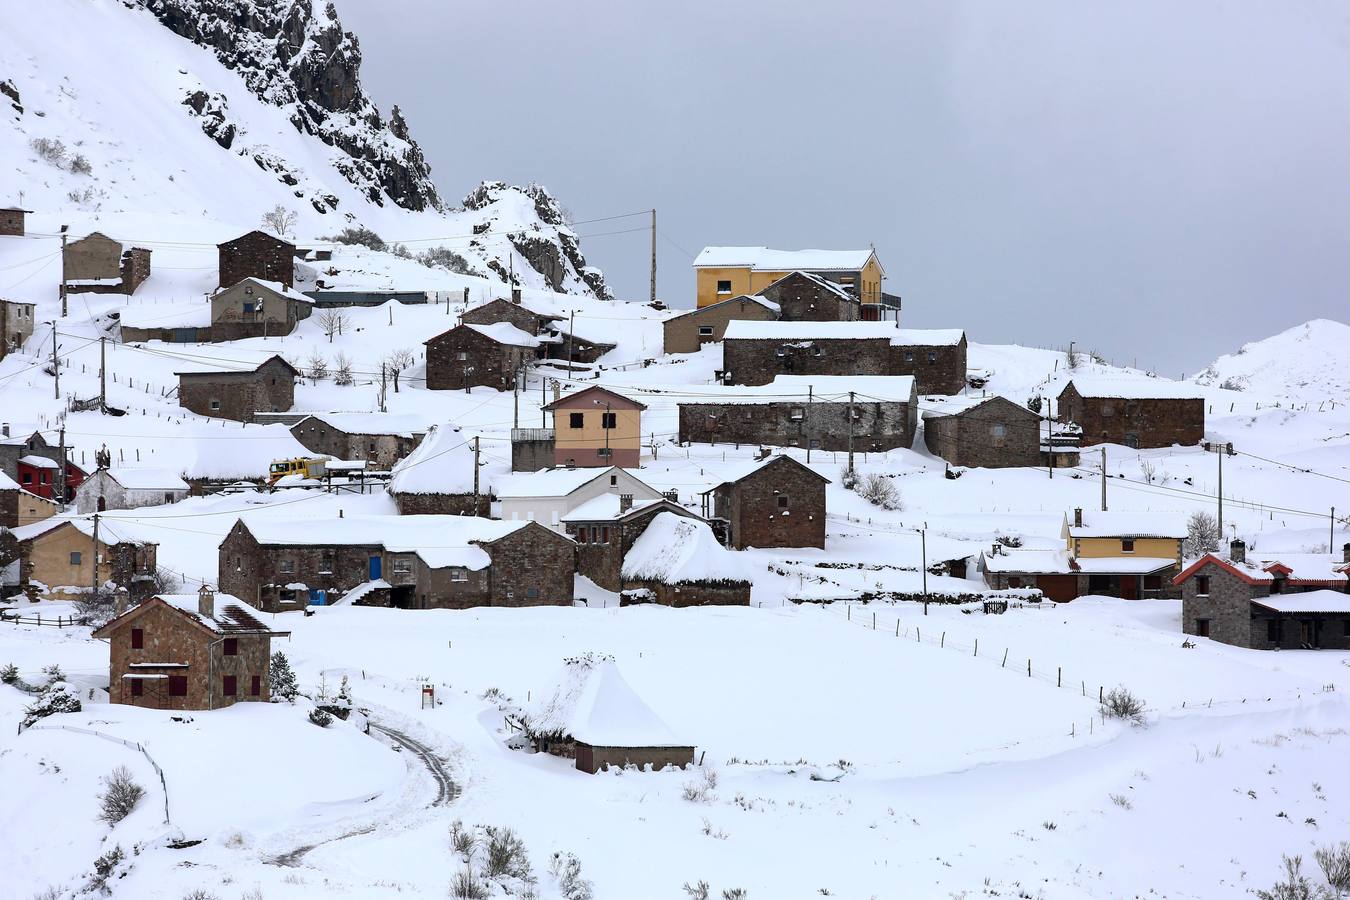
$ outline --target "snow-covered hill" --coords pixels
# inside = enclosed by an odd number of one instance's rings
[[[123,241],[149,246],[179,239],[174,229],[126,229],[127,217],[185,217],[198,224],[217,223],[221,235],[258,227],[263,214],[280,204],[298,217],[292,234],[304,243],[359,224],[414,253],[442,247],[464,258],[455,268],[501,283],[513,271],[523,286],[609,297],[601,273],[587,265],[560,204],[541,187],[515,188],[492,181],[468,192],[464,209],[443,209],[422,156],[397,108],[386,122],[360,85],[358,41],[343,31],[331,7],[312,0],[237,0],[203,5],[193,0],[52,0],[38,4],[0,0],[0,160],[0,205],[15,204],[56,217],[78,237],[98,227]],[[33,298],[32,285],[0,267],[0,292]],[[49,296],[54,286],[43,283],[41,297]]]
[[[1350,326],[1330,319],[1315,319],[1262,340],[1248,343],[1235,353],[1221,356],[1193,379],[1199,385],[1220,387],[1275,398],[1306,402],[1332,399],[1343,402],[1350,401]]]

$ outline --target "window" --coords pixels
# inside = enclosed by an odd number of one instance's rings
[[[1114,416],[1115,412],[1113,404],[1108,402],[1109,403],[1103,403],[1101,407],[1101,415],[1104,417],[1110,417]]]
[[[612,412],[606,412],[602,414],[602,428],[609,430],[615,429],[617,425],[617,414]]]
[[[1132,539],[1121,539],[1121,549],[1122,553],[1133,553],[1135,550],[1135,541]]]
[[[1006,438],[1006,426],[1002,424],[995,424],[990,426],[990,432],[992,441],[995,446],[1002,446]]]
[[[131,648],[139,650],[144,648],[144,630],[140,628],[133,628],[131,631]]]
[[[280,560],[279,569],[282,574],[292,574],[295,570],[294,561],[289,559],[285,560]]]
[[[1210,635],[1210,619],[1197,619],[1195,625],[1195,632],[1197,636],[1208,638]]]
[[[77,566],[81,565],[82,559],[82,553],[79,551],[71,551],[69,554],[69,564],[73,566]]]
[[[601,531],[601,543],[608,544],[610,539],[610,531],[609,526],[602,526]]]
[[[237,638],[226,638],[223,642],[223,655],[228,656],[238,656],[238,642]]]
[[[915,360],[915,356],[914,351],[910,350],[906,350],[904,353],[904,362],[912,362]]]
[[[575,412],[569,414],[569,428],[576,429],[584,428],[584,414]]]
[[[168,679],[169,695],[172,696],[182,697],[187,695],[187,676],[171,675]]]
[[[250,695],[256,697],[261,696],[261,676],[257,675],[252,675],[250,681]]]
[[[811,348],[812,355],[815,357],[820,357],[824,354],[822,348],[818,345],[813,344]]]
[[[590,536],[589,541],[592,543],[598,543],[598,526],[592,525],[589,529]]]
[[[1158,575],[1145,575],[1143,581],[1143,586],[1145,590],[1161,590],[1163,587],[1162,576]]]
[[[237,677],[233,675],[224,675],[222,679],[223,685],[223,692],[224,696],[231,697],[236,696],[237,692]]]
[[[220,410],[221,406],[221,402],[217,399],[211,399],[209,402],[209,409],[215,411]]]
[[[457,352],[455,356],[456,360],[462,362],[467,361],[468,357],[467,352]]]
[[[131,693],[133,697],[141,697],[143,694],[143,681],[140,679],[135,679],[131,681]]]
[[[1210,592],[1210,576],[1195,576],[1195,586],[1197,596],[1208,596]]]
[[[610,448],[606,447],[602,447],[597,449],[597,456],[609,458],[608,457],[612,456],[612,452]]]
[[[32,484],[32,474],[28,472],[24,472],[22,476],[22,483],[26,485]]]
[[[698,331],[699,336],[714,336],[714,326],[699,326]]]
[[[1018,576],[1011,576],[1007,578],[1009,588],[1014,588],[1014,589],[1023,587],[1023,579]]]
[[[410,559],[397,559],[393,561],[392,569],[395,574],[402,574],[406,575],[411,573],[412,569],[412,564]]]
[[[453,567],[450,572],[450,580],[453,582],[465,582],[468,580],[467,575],[467,570],[459,567]]]
[[[790,407],[790,419],[794,421],[801,421],[804,417],[804,408],[799,406]]]
[[[930,364],[936,363],[938,358],[938,354],[933,351],[929,351],[927,355],[927,359]]]
[[[243,305],[243,309],[245,314],[250,314],[254,313],[255,308],[255,304],[252,302],[245,302]]]
[[[174,494],[171,492],[164,492],[164,503],[169,504],[174,502]],[[103,498],[101,497],[98,499],[103,503]]]
[[[609,478],[609,482],[610,486],[617,486],[617,475],[610,474]]]
[[[724,280],[718,280],[716,288],[718,294],[730,294],[732,290],[731,282],[728,278]]]
[[[1281,639],[1281,620],[1277,618],[1267,620],[1267,640],[1272,643],[1279,643]]]

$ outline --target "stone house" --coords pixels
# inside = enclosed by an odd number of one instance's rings
[[[22,489],[17,482],[0,471],[0,527],[12,529],[44,520],[56,514],[60,507],[52,500],[40,497]]]
[[[1235,539],[1230,545],[1228,559],[1211,552],[1188,566],[1172,582],[1181,588],[1183,633],[1249,649],[1292,649],[1305,648],[1350,649],[1350,549],[1346,543],[1339,558],[1329,554],[1287,554],[1249,559],[1245,542]]]
[[[616,344],[601,340],[593,333],[588,336],[578,332],[574,323],[570,324],[558,323],[553,328],[541,345],[545,358],[590,364],[594,363],[607,353],[615,349]]]
[[[115,703],[174,710],[211,710],[230,706],[237,702],[269,702],[271,637],[288,635],[265,626],[261,613],[231,595],[215,593],[204,584],[197,594],[157,595],[124,612],[93,632],[92,637],[109,642],[109,701]]]
[[[365,460],[375,469],[388,470],[411,453],[421,440],[426,430],[421,416],[384,413],[334,413],[312,413],[290,427],[290,431],[305,448],[317,455],[327,455],[339,460]]]
[[[535,521],[560,533],[568,533],[563,520],[577,509],[598,498],[627,496],[637,503],[642,504],[662,500],[665,495],[622,468],[612,466],[604,469],[586,468],[559,468],[499,477],[494,483],[493,492],[498,499],[498,516],[507,521]]]
[[[781,374],[819,376],[823,375],[914,376],[919,394],[954,394],[965,386],[968,341],[960,329],[917,330],[895,328],[885,323],[868,321],[844,322],[783,321],[771,322],[732,321],[724,333],[722,378],[726,384],[765,385]]]
[[[489,387],[499,390],[510,390],[521,372],[539,356],[540,339],[508,323],[503,322],[491,325],[461,324],[425,342],[426,352],[426,388],[432,390],[466,390],[473,387]]]
[[[26,214],[32,214],[32,210],[15,207],[0,208],[0,236],[14,236],[21,237],[25,235]]]
[[[219,286],[224,288],[235,285],[248,277],[267,282],[276,282],[289,289],[294,287],[295,244],[260,230],[255,230],[218,245]]]
[[[21,584],[35,595],[50,598],[59,598],[69,593],[87,591],[96,583],[102,585],[110,582],[129,591],[134,599],[153,593],[157,562],[157,544],[138,536],[127,523],[101,518],[98,524],[98,538],[94,537],[95,523],[91,518],[53,517],[9,531],[21,562],[20,575]],[[97,577],[94,570],[95,558],[98,566]]]
[[[923,415],[925,445],[930,452],[954,466],[974,468],[993,468],[1041,465],[1042,456],[1042,422],[1038,414],[1001,396],[983,398],[959,396],[950,398],[926,400]]]
[[[59,499],[72,496],[86,476],[85,471],[71,460],[73,449],[68,444],[65,450],[65,478],[63,483],[61,475],[62,448],[48,443],[41,432],[35,431],[26,436],[11,436],[9,423],[0,424],[0,472],[18,483],[22,489],[45,499]]]
[[[719,301],[710,305],[672,314],[663,321],[663,352],[669,354],[697,352],[703,344],[722,340],[728,323],[734,320],[769,321],[778,319],[779,311],[777,306],[758,296],[740,296]]]
[[[848,289],[820,275],[796,270],[784,276],[761,290],[759,296],[778,307],[782,321],[854,321],[861,318],[860,304],[857,296]]]
[[[570,351],[572,361],[591,363],[615,348],[615,344],[576,332],[574,321],[570,323],[567,317],[545,312],[522,302],[519,290],[515,290],[511,300],[499,298],[469,310],[459,316],[461,324],[488,326],[504,323],[539,339],[536,355],[540,358],[567,359]]]
[[[85,237],[68,243],[63,251],[63,277],[69,293],[121,293],[131,295],[150,275],[151,250],[143,248],[124,248],[123,244],[99,232],[93,232]]]
[[[561,517],[561,524],[565,532],[577,545],[577,571],[608,591],[620,592],[626,588],[622,574],[623,559],[658,514],[666,512],[679,516],[694,517],[693,513],[666,497],[636,500],[632,494],[605,493],[588,500]]]
[[[789,547],[813,547],[824,549],[826,528],[826,485],[830,483],[828,479],[789,456],[778,454],[765,461],[756,461],[737,468],[725,476],[725,480],[704,493],[705,506],[711,508],[711,517],[727,522],[727,545],[735,549]]]
[[[722,547],[706,520],[664,510],[655,516],[625,554],[620,576],[624,587],[620,594],[621,605],[652,603],[675,607],[714,605],[749,605],[752,583],[749,566],[741,555]]]
[[[1161,448],[1176,445],[1195,445],[1204,439],[1205,401],[1195,389],[1186,385],[1154,379],[1116,379],[1074,376],[1058,396],[1058,415],[1061,422],[1072,422],[1081,428],[1083,444],[1113,443],[1135,448]]]
[[[758,294],[773,283],[794,272],[800,271],[817,276],[840,286],[857,298],[861,305],[863,318],[875,320],[899,315],[900,299],[882,291],[881,282],[886,275],[873,249],[835,251],[831,250],[782,251],[761,247],[705,247],[694,260],[697,306],[704,307],[734,296]]]
[[[219,547],[220,587],[270,612],[299,609],[311,604],[351,603],[402,608],[466,608],[488,606],[572,605],[576,547],[568,538],[535,523],[499,521],[467,516],[413,515],[348,517],[325,521],[268,519],[237,521]]]
[[[475,476],[477,462],[470,442],[457,427],[447,424],[430,426],[425,435],[407,457],[393,467],[387,489],[401,515],[462,515],[488,517],[490,513],[492,494],[486,483],[479,484]]]
[[[490,325],[505,322],[529,334],[537,336],[547,333],[556,321],[561,321],[563,317],[537,310],[516,299],[497,298],[487,303],[481,304],[466,311],[459,316],[460,324]]]
[[[299,322],[312,314],[313,304],[310,298],[277,281],[265,281],[251,276],[218,291],[211,298],[211,341],[225,341],[254,337],[287,335],[293,332]]]
[[[33,334],[35,325],[35,305],[31,303],[0,299],[0,359],[4,359],[9,354],[18,351]]]
[[[906,376],[813,376],[779,375],[767,385],[741,388],[694,402],[679,402],[679,442],[724,443],[806,448],[845,453],[851,444],[855,451],[876,452],[912,446],[916,424],[917,396],[914,378]]]
[[[540,409],[552,413],[554,421],[554,462],[560,466],[637,468],[640,461],[641,443],[641,414],[647,407],[641,403],[601,387],[587,387],[559,397]]]
[[[82,515],[98,512],[171,504],[182,500],[189,495],[189,485],[175,472],[169,469],[117,467],[98,469],[83,482],[75,495],[76,511]]]
[[[178,405],[202,416],[249,422],[260,412],[281,412],[293,407],[295,380],[301,373],[283,358],[275,355],[263,361],[256,368],[231,371],[223,368],[219,370],[175,373],[179,378]]]

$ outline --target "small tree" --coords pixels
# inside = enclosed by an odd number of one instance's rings
[[[1066,365],[1068,369],[1073,370],[1078,368],[1081,362],[1080,354],[1077,353],[1070,348],[1066,348],[1064,352],[1065,353]]]
[[[340,352],[334,358],[333,378],[336,385],[343,386],[353,386],[354,380],[352,369],[352,362],[344,353]]]
[[[1154,482],[1157,476],[1157,470],[1156,465],[1152,460],[1141,458],[1139,462],[1141,473],[1146,483],[1151,484]]]
[[[43,689],[34,703],[25,708],[25,715],[22,721],[22,727],[27,728],[44,718],[55,714],[81,711],[82,705],[75,690],[65,681],[55,681]]]
[[[329,376],[329,372],[327,359],[316,348],[309,356],[306,363],[309,378],[315,382],[323,380]]]
[[[298,693],[298,687],[296,678],[287,658],[279,649],[272,654],[269,667],[269,678],[271,686],[271,695],[273,702],[293,702]]]
[[[182,588],[182,581],[174,571],[158,565],[153,575],[154,590],[156,594],[175,594]],[[129,607],[134,604],[129,603]]]
[[[144,789],[134,781],[130,769],[124,766],[119,766],[101,780],[104,785],[104,791],[99,796],[100,811],[99,818],[111,825],[115,825],[131,813],[145,793]]]
[[[308,717],[310,722],[320,727],[327,727],[333,720],[333,716],[324,710],[316,707],[309,712]]]
[[[281,236],[287,236],[291,234],[298,220],[298,214],[278,204],[271,210],[263,214],[262,219],[263,227],[270,230],[275,234]]]
[[[349,321],[346,315],[337,309],[329,309],[322,312],[319,316],[318,321],[322,331],[332,344],[334,334],[340,336],[349,325]]]
[[[1187,524],[1188,533],[1183,542],[1183,556],[1190,558],[1197,557],[1217,549],[1220,541],[1219,525],[1214,515],[1203,511],[1196,511],[1189,516]]]
[[[384,363],[393,380],[394,393],[399,393],[399,378],[402,371],[410,367],[416,361],[416,355],[411,348],[401,348],[391,352],[384,358]]]

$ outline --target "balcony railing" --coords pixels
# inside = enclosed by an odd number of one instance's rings
[[[555,438],[555,431],[551,428],[516,428],[511,430],[511,438],[512,442],[524,442],[553,441]]]

